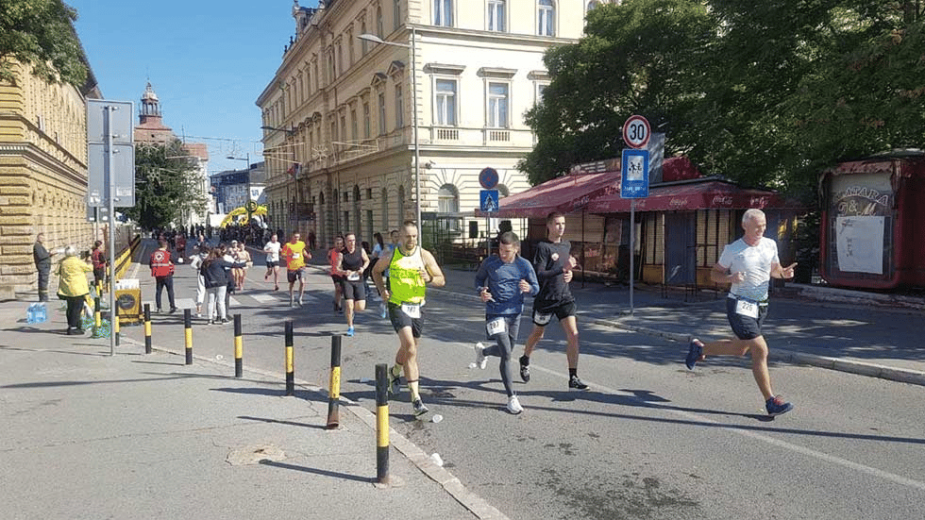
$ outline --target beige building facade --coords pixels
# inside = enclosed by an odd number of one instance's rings
[[[30,66],[14,64],[16,79],[14,83],[0,81],[0,299],[12,299],[17,294],[36,289],[37,277],[31,249],[38,233],[45,233],[45,244],[48,249],[60,248],[70,244],[82,249],[90,249],[94,239],[94,225],[88,222],[85,198],[88,184],[87,161],[86,99],[98,99],[102,97],[91,71],[82,89],[67,84],[53,85],[33,75]],[[50,293],[56,290],[57,282],[54,276],[49,285]]]
[[[540,101],[549,79],[542,60],[549,47],[574,42],[583,35],[585,14],[602,2],[583,0],[372,0],[351,2],[334,0],[314,10],[293,5],[296,32],[287,45],[278,71],[256,102],[263,114],[264,145],[268,179],[266,192],[272,226],[285,231],[315,232],[321,245],[331,245],[336,234],[352,231],[371,243],[373,232],[385,232],[416,216],[415,176],[419,176],[421,209],[426,230],[442,229],[461,237],[479,204],[479,174],[486,166],[497,170],[501,197],[528,189],[527,176],[514,167],[533,146],[535,137],[524,122],[524,113]],[[418,126],[419,166],[415,168],[414,121]],[[369,33],[387,42],[377,43],[358,38]],[[485,232],[485,219],[478,219],[481,234]]]

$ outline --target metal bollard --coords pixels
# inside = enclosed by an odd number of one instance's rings
[[[331,366],[328,415],[327,424],[327,429],[336,429],[339,425],[339,397],[341,370],[341,335],[332,335]]]
[[[241,320],[241,315],[236,313],[233,317],[234,323],[234,348],[235,370],[235,377],[239,378],[243,377],[243,344]]]
[[[99,296],[94,298],[94,322],[95,326],[94,335],[96,335],[102,324],[101,311],[101,301]]]
[[[387,364],[377,364],[375,368],[377,416],[377,482],[381,484],[389,484],[389,413]]]
[[[120,321],[117,310],[113,309],[111,305],[111,313],[112,332],[115,336],[114,335],[115,346],[120,346]]]
[[[193,365],[193,351],[191,317],[191,309],[184,309],[185,344],[185,365]]]
[[[144,304],[143,310],[144,320],[145,344],[145,354],[152,354],[151,320],[150,309],[150,304]]]
[[[294,380],[293,345],[293,323],[290,319],[285,322],[285,359],[286,381],[286,385],[285,396],[294,396]]]

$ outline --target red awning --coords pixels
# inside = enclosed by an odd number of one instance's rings
[[[717,180],[651,187],[647,198],[636,199],[636,211],[690,211],[704,209],[747,209],[751,208],[798,209],[803,208],[797,201],[785,198],[772,191],[740,188],[731,183]],[[631,199],[620,198],[620,193],[613,193],[595,199],[588,204],[586,211],[599,214],[616,213],[630,213]]]
[[[501,199],[499,212],[487,214],[476,209],[475,215],[482,217],[488,216],[504,218],[518,217],[525,218],[543,218],[552,212],[570,213],[580,209],[594,198],[619,191],[620,179],[620,171],[607,171],[609,172],[571,174],[553,179],[523,192]]]

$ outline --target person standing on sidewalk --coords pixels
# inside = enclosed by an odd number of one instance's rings
[[[768,346],[762,334],[762,325],[768,313],[768,287],[770,278],[792,279],[796,263],[785,268],[780,265],[776,241],[763,237],[766,227],[765,213],[757,209],[749,209],[743,214],[742,223],[744,234],[742,238],[726,246],[711,272],[711,278],[715,283],[732,284],[725,304],[727,317],[736,338],[704,343],[695,337],[691,339],[686,360],[687,369],[693,370],[697,362],[710,355],[730,355],[743,356],[749,351],[751,355],[753,376],[765,400],[767,414],[774,416],[786,413],[793,409],[793,405],[773,394],[768,367]]]
[[[200,271],[208,297],[208,315],[210,324],[227,323],[227,304],[226,293],[230,285],[229,280],[231,269],[237,268],[243,265],[243,262],[230,262],[224,257],[220,247],[215,247],[203,262]]]
[[[171,254],[167,247],[167,240],[162,237],[159,241],[159,248],[150,255],[149,263],[152,275],[156,280],[156,305],[158,314],[162,312],[162,291],[166,286],[170,307],[170,313],[174,313],[177,309],[175,303],[173,283],[174,265],[171,260]]]
[[[39,233],[36,237],[36,241],[33,246],[33,255],[38,274],[38,294],[40,303],[49,301],[48,292],[48,286],[51,267],[51,257],[55,255],[55,251],[49,252],[44,245],[44,233]]]
[[[83,335],[84,331],[81,327],[81,313],[84,307],[86,297],[89,293],[89,288],[86,273],[93,271],[93,266],[77,257],[77,249],[68,245],[65,249],[65,258],[58,267],[59,285],[57,294],[59,298],[65,300],[67,305],[66,314],[68,326],[66,335]]]
[[[577,261],[570,253],[570,241],[562,239],[565,229],[565,217],[562,213],[554,212],[546,216],[547,239],[539,241],[533,264],[541,289],[534,300],[532,316],[534,327],[524,346],[524,354],[519,359],[521,380],[526,383],[530,380],[529,364],[531,356],[538,342],[543,338],[546,327],[553,316],[557,318],[565,334],[567,342],[566,351],[569,375],[569,390],[587,390],[588,386],[579,379],[577,373],[579,354],[579,347],[575,300],[570,291],[569,284],[573,277],[573,269],[577,267]]]
[[[523,309],[524,294],[528,293],[534,296],[539,292],[539,286],[533,266],[525,259],[519,256],[520,242],[515,233],[508,231],[500,234],[499,239],[498,254],[487,257],[480,266],[475,279],[475,285],[481,299],[486,305],[486,327],[487,337],[496,343],[490,347],[485,347],[480,343],[475,344],[476,366],[483,370],[487,364],[487,356],[500,356],[500,375],[508,397],[507,410],[513,414],[520,414],[523,409],[513,389],[510,363],[514,346],[518,336],[520,320]]]
[[[95,285],[105,290],[106,267],[108,263],[105,257],[105,249],[102,241],[97,240],[92,248],[91,257],[95,282]]]
[[[265,281],[268,281],[271,273],[272,273],[274,280],[274,292],[279,290],[278,282],[279,264],[279,257],[282,246],[278,241],[278,236],[274,233],[264,247],[264,251],[266,255],[266,266],[267,270],[265,274]]]
[[[299,294],[298,303],[300,307],[303,305],[305,267],[306,261],[311,259],[312,255],[306,248],[305,243],[300,240],[300,233],[296,232],[291,236],[290,241],[285,244],[280,251],[287,264],[287,277],[289,284],[290,307],[294,307],[294,284],[297,279],[299,282]]]
[[[421,400],[419,389],[419,368],[417,362],[417,355],[424,324],[424,304],[427,284],[437,287],[445,286],[445,276],[431,253],[418,246],[418,229],[414,222],[406,221],[403,225],[399,243],[388,252],[384,252],[373,268],[372,275],[375,284],[383,299],[388,302],[388,310],[392,326],[399,338],[400,345],[395,357],[395,363],[388,372],[389,392],[393,396],[398,394],[399,379],[403,371],[409,388],[413,410],[416,416],[424,415],[428,410]],[[390,281],[387,287],[383,274],[390,271]]]
[[[202,318],[202,307],[205,300],[206,293],[205,280],[202,271],[202,267],[204,260],[208,258],[210,251],[207,245],[202,245],[197,247],[196,253],[192,256],[189,264],[197,274],[197,288],[195,304],[196,304],[196,318]]]
[[[337,261],[338,265],[338,270],[344,274],[342,285],[342,292],[344,300],[344,312],[348,327],[346,335],[353,336],[355,331],[354,326],[354,319],[355,313],[364,311],[366,306],[366,284],[364,278],[364,272],[370,261],[366,251],[362,248],[357,246],[357,239],[355,233],[350,232],[345,235],[345,247],[339,252]]]

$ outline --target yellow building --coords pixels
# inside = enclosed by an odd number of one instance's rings
[[[84,86],[78,88],[68,84],[50,84],[32,74],[30,66],[14,63],[15,83],[0,80],[0,299],[14,299],[17,292],[27,292],[36,288],[37,277],[31,249],[38,233],[45,233],[45,246],[50,250],[71,244],[81,249],[89,249],[94,239],[94,227],[88,220],[85,200],[88,182],[87,167],[86,113],[85,100],[102,98],[92,72],[88,71],[88,78]],[[58,282],[53,278],[49,285],[49,292],[55,291]]]
[[[270,223],[286,233],[315,231],[320,245],[332,245],[334,234],[352,231],[371,243],[373,233],[397,229],[403,220],[416,218],[418,189],[426,244],[429,230],[440,229],[444,236],[459,237],[469,232],[468,223],[480,201],[479,173],[488,166],[498,173],[498,189],[502,197],[529,188],[526,175],[515,166],[532,148],[536,139],[522,116],[540,100],[549,79],[542,57],[550,46],[576,42],[583,35],[585,14],[603,2],[594,0],[429,0],[424,2],[405,0],[320,1],[318,9],[303,8],[294,2],[295,35],[288,40],[279,69],[255,103],[262,109]],[[380,38],[385,44],[359,38],[365,34]],[[479,234],[485,233],[485,219],[478,219]]]

